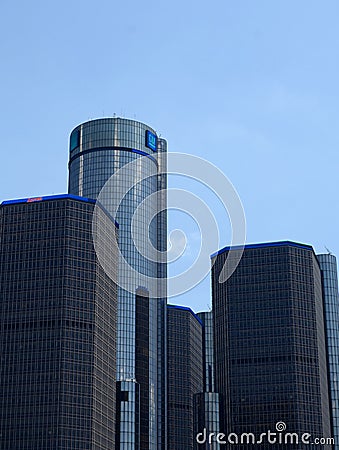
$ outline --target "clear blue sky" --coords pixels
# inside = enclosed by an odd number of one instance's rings
[[[60,1],[56,2],[2,0],[0,8],[0,29],[1,69],[0,78],[1,108],[0,115],[1,187],[0,200],[63,192],[67,190],[68,137],[72,128],[87,119],[116,114],[148,123],[168,140],[169,150],[191,153],[209,160],[221,169],[233,183],[241,197],[246,213],[248,242],[290,239],[312,244],[318,252],[325,252],[324,244],[335,254],[339,255],[339,213],[338,209],[339,129],[339,3],[335,0],[314,1],[310,0],[171,1],[164,4],[158,1]],[[205,309],[210,302],[209,284],[209,280],[176,301],[198,310]],[[221,238],[221,246],[229,244],[226,236]]]

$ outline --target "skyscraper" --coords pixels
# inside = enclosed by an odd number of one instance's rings
[[[216,436],[220,431],[220,402],[219,395],[215,390],[215,365],[214,360],[213,311],[197,313],[197,315],[201,320],[203,325],[202,336],[203,370],[203,391],[194,395],[194,448],[197,450],[216,450],[221,447],[216,441],[208,442],[207,437],[213,432]],[[201,438],[200,441],[196,439],[200,433]]]
[[[241,261],[232,276],[223,283],[219,283],[219,276],[226,259],[236,248],[227,247],[212,255],[212,279],[215,344],[216,388],[223,396],[223,409],[225,413],[223,428],[228,433],[252,433],[256,436],[269,431],[284,431],[292,433],[310,433],[312,438],[331,437],[329,393],[321,273],[317,259],[311,246],[291,242],[246,245]],[[267,440],[260,444],[260,448],[272,448]],[[284,446],[290,450],[296,448],[295,441]],[[239,449],[249,446],[238,444]],[[322,448],[333,448],[329,445]]]
[[[190,308],[168,304],[168,408],[168,450],[189,450],[194,448],[194,409],[193,402],[195,393],[202,392],[203,386],[202,341],[202,331],[203,325],[200,319]]]
[[[331,408],[333,428],[333,435],[335,442],[335,449],[339,449],[339,299],[338,288],[337,265],[337,261],[335,256],[331,254],[319,254],[317,257],[322,273],[323,289],[324,301],[326,332],[328,356],[329,376],[331,399]]]
[[[111,450],[115,444],[115,372],[117,287],[98,262],[92,239],[92,223],[95,201],[68,195],[55,196],[3,202],[0,208],[0,342],[1,367],[0,388],[0,448],[6,450],[28,450],[47,449],[52,450],[94,449]],[[105,262],[113,272],[117,270],[117,259],[118,251],[116,243],[117,224],[99,207],[95,214],[96,229],[102,231],[99,244],[111,250],[105,254]]]
[[[201,312],[196,315],[202,320],[203,328],[203,334],[202,338],[203,350],[203,359],[204,381],[204,392],[215,392],[214,355],[214,348],[213,325],[213,314],[212,310],[207,312]]]
[[[165,252],[167,244],[166,186],[166,141],[158,137],[153,129],[137,121],[118,118],[106,118],[87,122],[75,128],[70,135],[69,193],[104,201],[106,208],[114,214],[120,226],[119,235],[119,247],[121,255],[119,262],[117,370],[118,391],[117,447],[126,450],[139,449],[156,450],[166,447],[166,326],[166,282],[167,272]],[[118,181],[111,177],[119,172]],[[142,349],[143,358],[139,356]]]

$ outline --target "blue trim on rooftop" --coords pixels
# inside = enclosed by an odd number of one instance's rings
[[[23,203],[31,203],[43,201],[53,200],[66,199],[70,199],[82,201],[90,203],[96,203],[96,201],[95,200],[84,197],[77,196],[72,194],[57,194],[59,195],[54,195],[37,197],[33,197],[3,201],[1,204],[2,205],[16,204]]]
[[[203,321],[195,314],[191,308],[178,305],[174,305],[168,304],[167,307],[168,308],[180,310],[186,311],[190,312],[199,323],[203,326]]]
[[[72,194],[59,194],[55,195],[36,197],[32,197],[19,199],[7,200],[2,202],[1,205],[2,206],[18,204],[29,203],[36,203],[46,201],[52,201],[56,200],[69,199],[89,203],[96,204],[96,200],[90,198],[77,196]],[[104,207],[99,203],[100,206],[110,217],[114,222],[116,227],[119,228],[119,224],[116,221]]]
[[[243,246],[239,245],[233,246],[227,246],[214,253],[209,258],[213,258],[227,251],[237,250],[246,249],[244,250],[251,249],[266,248],[275,247],[279,247],[288,246],[292,247],[305,249],[313,251],[313,247],[309,245],[290,241],[279,241],[275,242],[272,242],[252,244],[247,244]]]

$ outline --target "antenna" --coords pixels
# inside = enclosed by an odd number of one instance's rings
[[[324,245],[325,248],[329,255],[332,255],[332,252]]]

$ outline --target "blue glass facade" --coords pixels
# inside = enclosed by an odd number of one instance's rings
[[[204,433],[208,436],[212,433],[216,435],[221,431],[220,420],[220,403],[219,394],[215,390],[215,373],[213,323],[213,311],[201,312],[197,314],[203,323],[202,338],[203,362],[203,392],[199,393],[194,396],[194,438],[195,444],[194,448],[197,450],[216,450],[220,449],[220,444],[215,441],[202,443],[197,442],[197,437],[199,433]]]
[[[143,393],[145,378],[140,385],[136,371],[137,363],[136,346],[138,317],[136,316],[137,286],[141,287],[150,293],[154,292],[154,286],[145,285],[143,277],[138,284],[138,273],[156,279],[167,280],[166,257],[148,258],[140,254],[131,231],[134,226],[137,239],[142,243],[149,239],[157,250],[166,251],[167,237],[166,191],[149,202],[145,215],[134,216],[138,206],[149,197],[162,189],[166,189],[166,175],[161,173],[166,164],[166,141],[157,137],[155,131],[146,125],[136,121],[118,118],[105,118],[84,123],[73,130],[70,138],[69,193],[96,199],[108,180],[121,168],[126,169],[121,185],[117,184],[108,194],[113,200],[122,193],[118,191],[124,183],[130,184],[131,188],[121,202],[116,217],[120,227],[119,234],[119,246],[121,254],[119,269],[119,285],[118,294],[118,304],[117,380],[128,394],[128,399],[117,406],[120,413],[118,420],[118,447],[125,450],[166,448],[166,363],[165,340],[166,306],[166,283],[159,283],[157,299],[150,296],[148,303],[148,332],[149,336],[147,356],[148,366],[148,391]],[[130,272],[123,263],[124,258],[137,274],[132,282],[134,291],[125,288],[130,278]],[[160,211],[151,222],[146,236],[144,225],[147,216]],[[147,417],[148,441],[140,423],[140,416]],[[151,141],[152,145],[157,144],[155,153],[146,136],[156,136]],[[129,163],[139,161],[140,165],[130,169]],[[141,182],[135,183],[136,177],[144,178]],[[144,373],[146,368],[140,368],[139,373]]]
[[[335,450],[339,449],[339,299],[338,288],[337,261],[335,256],[330,254],[319,254],[317,257],[322,273],[325,317],[328,357],[329,375],[331,399],[331,405],[333,429],[333,436],[335,440]]]
[[[214,349],[213,326],[213,311],[207,312],[201,312],[197,314],[201,320],[203,324],[203,358],[204,380],[204,392],[215,392],[215,386],[214,363]]]
[[[208,439],[213,434],[214,438],[221,432],[220,417],[220,403],[219,394],[214,392],[202,392],[194,396],[194,450],[219,450],[225,446],[220,444],[214,439]]]

